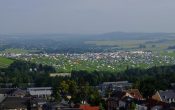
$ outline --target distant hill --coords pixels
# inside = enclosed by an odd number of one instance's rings
[[[170,39],[174,38],[175,40],[175,33],[134,33],[118,32],[113,32],[109,33],[106,33],[99,35],[94,36],[93,38],[97,40],[148,40],[153,39],[151,40],[155,39],[153,40],[160,39]]]
[[[175,38],[175,33],[149,33],[125,32],[108,32],[110,33],[96,34],[64,34],[12,34],[6,35],[0,34],[0,38],[3,38],[5,40],[11,40],[9,41],[19,40],[23,41],[23,39],[32,40],[34,39],[37,40],[43,39],[46,40],[49,40],[47,39],[60,41],[69,40],[78,40],[82,41],[83,40],[126,40],[145,40],[156,39]]]
[[[87,35],[89,34],[36,34],[12,34],[4,35],[0,34],[0,51],[7,50],[5,49],[13,48],[25,50],[35,50],[38,52],[48,53],[65,52],[94,52],[109,50],[109,46],[114,47],[113,49],[117,47],[117,50],[124,49],[135,49],[139,48],[141,44],[144,45],[151,49],[154,44],[154,50],[168,49],[166,48],[173,45],[174,45],[175,37],[175,33],[140,33],[120,32],[110,32],[110,33]]]

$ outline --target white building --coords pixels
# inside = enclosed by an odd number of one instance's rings
[[[37,97],[46,97],[51,96],[52,92],[53,92],[51,87],[36,87],[34,88],[28,88],[27,91],[28,91],[30,95]]]

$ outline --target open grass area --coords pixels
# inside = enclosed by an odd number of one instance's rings
[[[11,63],[13,63],[14,60],[2,57],[0,57],[0,68],[4,68],[8,67]]]
[[[157,66],[170,65],[175,64],[175,54],[173,51],[171,52],[168,51],[154,52],[151,54],[148,52],[141,54],[136,54],[138,53],[133,54],[132,51],[129,53],[123,51],[123,53],[121,50],[120,54],[116,55],[116,53],[100,53],[100,55],[93,53],[92,52],[90,56],[87,52],[87,54],[82,54],[76,55],[74,56],[73,54],[65,55],[58,55],[52,56],[54,55],[48,56],[39,55],[37,56],[32,56],[28,58],[22,58],[19,60],[25,60],[30,61],[34,63],[46,65],[49,65],[55,67],[56,71],[59,72],[70,72],[73,70],[80,70],[95,71],[93,70],[102,71],[110,71],[117,72],[124,71],[128,68],[150,68],[156,65]]]
[[[142,44],[146,42],[145,40],[117,40],[115,41],[86,41],[85,44],[91,44],[99,46],[120,46],[122,48],[131,48],[136,47],[140,44]]]
[[[1,53],[10,53],[21,54],[28,53],[28,50],[22,49],[10,48],[8,49],[7,49],[3,51],[0,52]]]
[[[8,54],[8,53],[21,54],[25,54],[38,52],[39,50],[32,49],[32,50],[21,49],[15,48],[11,48],[7,49],[3,50],[5,51],[0,51],[0,53],[4,53]]]

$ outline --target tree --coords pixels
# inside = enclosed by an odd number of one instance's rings
[[[56,101],[59,102],[60,102],[62,98],[59,91],[56,91],[56,93],[54,95]]]
[[[136,105],[133,101],[131,104],[131,108],[128,110],[135,110],[136,109]]]
[[[140,82],[139,86],[139,90],[140,90],[144,97],[149,97],[153,95],[155,92],[156,84],[155,80],[156,81],[155,79],[151,78],[147,77],[149,78],[146,78]]]
[[[60,90],[62,95],[65,96],[69,93],[69,86],[67,82],[66,81],[62,81],[59,86],[59,90]]]
[[[101,102],[99,105],[100,110],[105,110],[105,109],[102,104]]]
[[[71,96],[73,101],[74,100],[75,100],[77,96],[78,92],[78,87],[76,82],[72,80],[68,80],[67,82],[69,86],[68,92]]]
[[[60,92],[59,87],[53,87],[53,96],[55,99],[55,101],[60,102],[62,98],[60,94]]]

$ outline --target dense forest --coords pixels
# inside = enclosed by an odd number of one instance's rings
[[[3,83],[12,83],[14,87],[26,87],[29,83],[33,84],[31,83],[35,83],[39,85],[41,84],[39,83],[37,82],[42,82],[40,79],[40,78],[45,76],[49,74],[47,73],[54,72],[55,72],[55,69],[53,67],[45,65],[40,65],[42,64],[38,65],[33,63],[22,61],[14,61],[14,63],[12,63],[9,67],[4,69],[0,69],[0,82]],[[46,81],[42,81],[44,82]]]
[[[84,83],[82,82],[87,82],[91,85],[97,85],[103,82],[108,82],[108,81],[112,82],[113,81],[117,81],[128,80],[128,81],[133,83],[133,88],[136,88],[140,90],[143,96],[148,97],[153,95],[156,91],[157,90],[161,90],[170,89],[171,85],[171,83],[174,83],[175,81],[175,65],[171,66],[165,66],[155,67],[148,69],[131,68],[126,70],[127,71],[119,72],[120,73],[104,72],[94,71],[93,73],[89,73],[86,71],[73,71],[72,78],[79,84]]]
[[[46,86],[59,87],[63,80],[64,81],[74,81],[76,84],[76,86],[83,86],[87,85],[92,86],[96,86],[101,83],[103,82],[112,81],[116,81],[127,80],[132,83],[133,83],[133,88],[138,88],[145,97],[149,97],[150,96],[157,90],[163,90],[167,89],[171,87],[171,83],[175,83],[175,65],[169,66],[154,67],[149,69],[129,68],[127,70],[118,73],[105,71],[96,71],[90,72],[82,70],[83,71],[72,71],[72,76],[70,77],[49,77],[49,73],[52,73],[56,71],[53,67],[44,65],[40,65],[29,62],[19,61],[15,61],[15,62],[11,64],[8,68],[2,69],[0,69],[0,83],[12,83],[14,87],[25,87],[32,86],[28,84],[33,84],[36,86]]]

